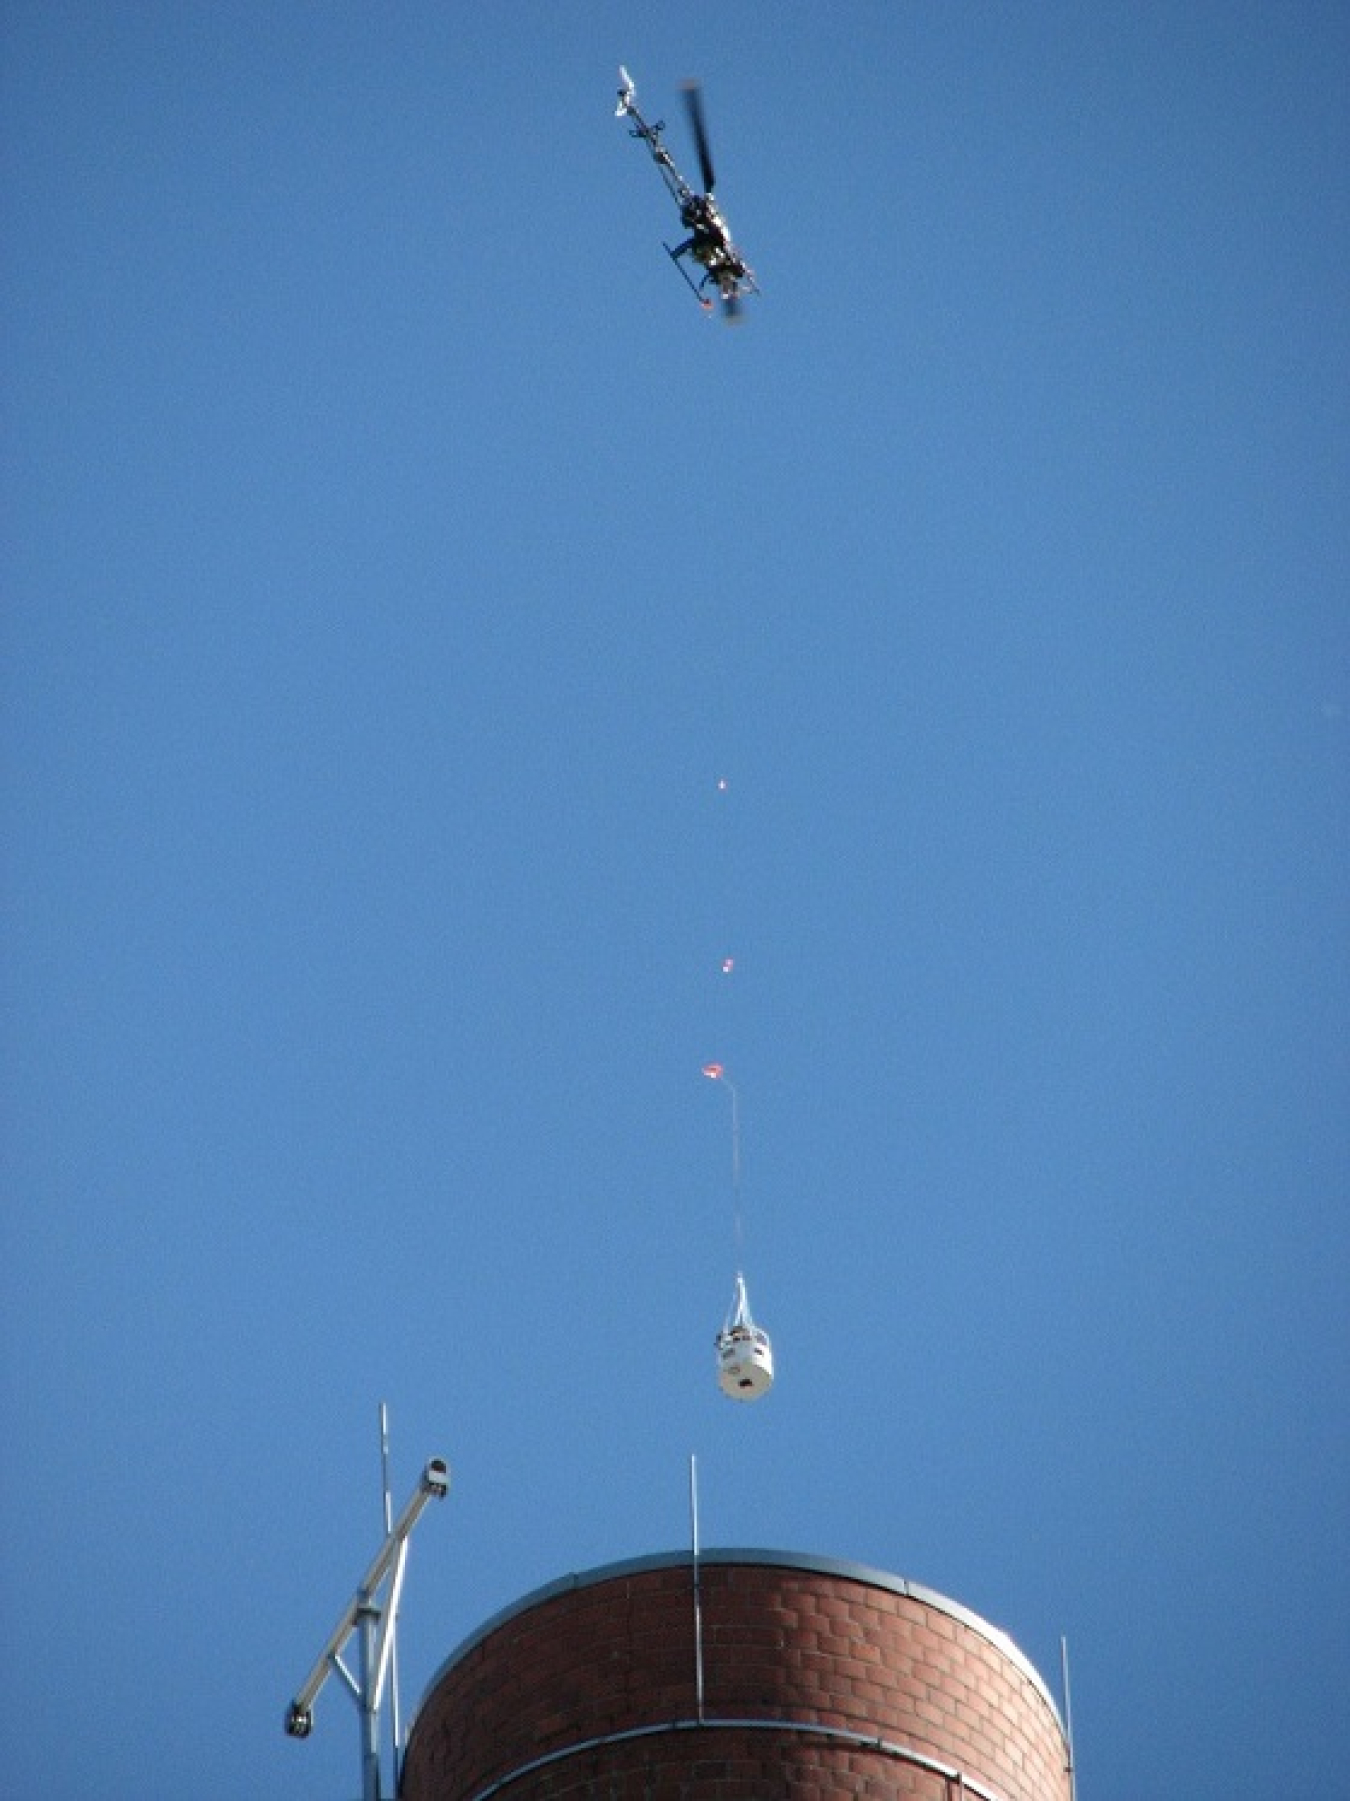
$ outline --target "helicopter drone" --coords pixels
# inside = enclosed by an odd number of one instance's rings
[[[632,118],[631,135],[646,143],[670,193],[679,206],[681,220],[690,235],[675,248],[662,244],[706,312],[714,305],[704,291],[710,284],[718,290],[727,320],[739,318],[742,294],[759,292],[752,271],[731,239],[729,229],[714,200],[714,173],[698,84],[686,82],[683,89],[698,155],[705,191],[698,195],[680,173],[660,138],[665,122],[648,125],[637,108],[635,87],[626,69],[621,65],[616,116]],[[697,283],[690,275],[681,259],[688,256],[704,270]]]

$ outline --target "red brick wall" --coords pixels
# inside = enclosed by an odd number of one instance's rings
[[[923,1801],[954,1801],[960,1785],[923,1765],[924,1758],[1005,1801],[1068,1801],[1064,1741],[1054,1709],[1025,1661],[1000,1636],[937,1598],[835,1570],[757,1562],[701,1563],[705,1725],[674,1724],[696,1720],[692,1578],[688,1560],[595,1573],[507,1618],[445,1669],[417,1718],[405,1761],[403,1801],[464,1801],[552,1753],[563,1753],[505,1784],[502,1801],[592,1796],[604,1801],[837,1801],[845,1797],[919,1797]],[[836,1729],[837,1736],[788,1729],[806,1724]],[[639,1734],[616,1743],[582,1745],[626,1732]]]

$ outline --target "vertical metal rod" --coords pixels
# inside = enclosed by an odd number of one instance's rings
[[[1070,1801],[1076,1797],[1076,1769],[1074,1748],[1067,1637],[1061,1634],[1061,1670],[1064,1705],[1067,1755],[1067,1771],[1070,1781]]]
[[[383,1517],[384,1528],[387,1536],[391,1529],[392,1521],[391,1493],[389,1475],[389,1447],[387,1403],[381,1401],[379,1408]]]
[[[689,1479],[693,1586],[693,1616],[695,1647],[695,1686],[696,1718],[700,1724],[704,1718],[704,1680],[702,1631],[699,1526],[696,1455],[691,1454]]]
[[[393,1794],[397,1796],[401,1782],[401,1762],[402,1748],[397,1643],[397,1612],[400,1598],[399,1585],[391,1589],[387,1604],[391,1611],[389,1626],[389,1663],[393,1781]],[[387,1537],[392,1530],[392,1508],[389,1461],[388,1404],[382,1401],[379,1408],[383,1517],[384,1529]]]
[[[378,1711],[374,1695],[375,1676],[374,1632],[378,1612],[367,1595],[358,1613],[356,1622],[359,1644],[359,1702],[362,1776],[362,1801],[382,1801],[379,1750]]]

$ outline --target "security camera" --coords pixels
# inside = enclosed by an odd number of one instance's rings
[[[291,1736],[302,1738],[309,1736],[312,1730],[313,1722],[312,1712],[293,1701],[288,1711],[285,1726],[286,1732]]]
[[[450,1481],[448,1465],[443,1459],[433,1458],[428,1461],[422,1476],[422,1484],[426,1491],[435,1497],[442,1498],[447,1494]]]

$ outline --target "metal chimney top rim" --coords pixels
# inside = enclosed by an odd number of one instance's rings
[[[949,1617],[985,1638],[1020,1671],[1042,1696],[1063,1732],[1059,1707],[1039,1671],[1007,1633],[961,1603],[906,1578],[849,1560],[798,1552],[757,1548],[701,1548],[697,1556],[700,1566],[752,1566],[782,1568],[835,1577],[902,1595]],[[417,1714],[453,1667],[510,1620],[531,1611],[558,1596],[635,1574],[693,1565],[689,1549],[645,1555],[570,1573],[536,1588],[490,1617],[461,1641],[437,1669],[423,1691]]]

